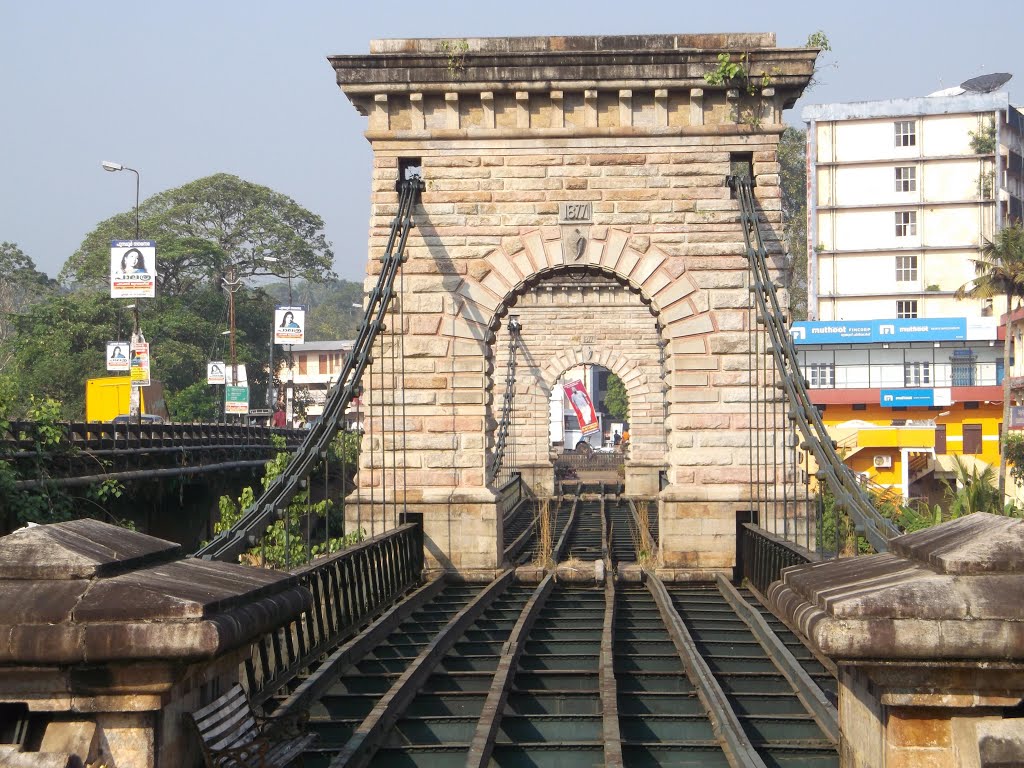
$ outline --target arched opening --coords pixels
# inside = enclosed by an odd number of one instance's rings
[[[513,411],[507,434],[507,461],[517,469],[530,487],[543,493],[554,492],[556,460],[585,436],[566,386],[578,381],[589,398],[597,423],[584,440],[593,454],[615,456],[615,433],[622,435],[628,422],[632,447],[621,455],[618,465],[649,466],[655,477],[667,462],[668,442],[665,343],[655,310],[637,289],[610,275],[568,268],[545,275],[507,297],[492,345],[491,447],[498,430],[505,389],[504,373],[508,360],[508,319],[514,315],[521,327]],[[610,385],[627,404],[625,420],[620,407],[614,414],[607,405]]]

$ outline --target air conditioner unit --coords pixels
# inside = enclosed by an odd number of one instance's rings
[[[892,457],[889,455],[884,455],[880,454],[873,457],[873,466],[876,468],[892,468]]]

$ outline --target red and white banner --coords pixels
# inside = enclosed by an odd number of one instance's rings
[[[562,385],[563,389],[575,412],[583,435],[587,435],[600,430],[600,425],[591,399],[582,381],[575,380]]]

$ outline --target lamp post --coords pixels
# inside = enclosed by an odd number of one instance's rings
[[[140,177],[139,172],[135,169],[110,161],[102,161],[101,166],[104,170],[109,172],[130,171],[135,174],[136,178],[135,224],[135,239],[139,240],[139,207]]]
[[[136,178],[135,213],[135,240],[139,240],[139,228],[140,175],[138,170],[110,161],[102,161],[101,166],[104,170],[110,172],[129,171],[135,174]],[[131,383],[129,410],[129,417],[141,423],[141,404],[140,389],[134,379]],[[133,309],[133,330],[131,340],[132,347],[138,343],[144,343],[145,339],[140,330],[139,315],[139,309],[137,304],[133,304],[126,308]]]

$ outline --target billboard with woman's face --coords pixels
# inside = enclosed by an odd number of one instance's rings
[[[110,289],[112,298],[155,298],[155,286],[156,272],[155,255],[156,247],[154,241],[112,241],[111,247]]]
[[[305,308],[300,306],[293,307],[287,306],[277,306],[275,310],[274,331],[274,343],[283,345],[300,344],[304,342],[304,330]]]

